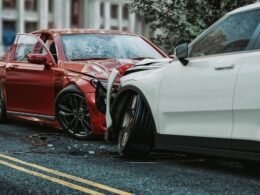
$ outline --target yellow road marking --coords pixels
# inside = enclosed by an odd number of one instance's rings
[[[0,164],[4,165],[17,170],[33,175],[50,181],[66,186],[75,190],[78,190],[83,192],[86,193],[94,195],[103,195],[103,194],[86,188],[70,183],[63,180],[51,177],[34,171],[29,170],[19,166],[12,164],[11,163],[0,160]]]
[[[48,168],[35,164],[26,162],[13,157],[2,154],[0,154],[0,157],[6,159],[22,164],[28,166],[44,171],[52,174],[56,175],[73,180],[79,182],[95,187],[101,189],[117,194],[124,195],[133,195],[133,194],[123,191],[117,189],[104,185],[98,183],[85,179],[71,175],[58,171]]]

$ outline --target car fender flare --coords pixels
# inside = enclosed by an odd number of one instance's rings
[[[70,85],[75,85],[83,94],[88,93],[95,93],[96,89],[91,85],[91,80],[87,80],[82,78],[78,78],[76,79],[72,79],[68,82],[64,88]]]
[[[121,87],[117,94],[111,107],[112,119],[113,121],[115,120],[113,116],[115,115],[113,114],[116,110],[119,99],[125,95],[130,92],[134,92],[141,96],[142,99],[147,107],[149,111],[152,115],[153,120],[155,125],[154,132],[155,137],[156,139],[157,132],[157,128],[155,122],[153,113],[149,104],[145,96],[141,90],[137,87],[132,85],[128,85]],[[118,132],[114,132],[117,138],[117,136]],[[113,125],[112,126],[115,124],[113,122]]]
[[[66,84],[63,88],[63,89],[60,90],[56,96],[54,105],[55,107],[55,112],[56,110],[56,105],[59,99],[63,93],[64,90],[71,90],[71,92],[81,93],[86,99],[85,95],[88,93],[93,93],[95,92],[95,88],[93,91],[93,88],[90,83],[90,82],[83,79],[78,79],[76,80],[72,80]]]

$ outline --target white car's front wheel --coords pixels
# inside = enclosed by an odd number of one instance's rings
[[[118,134],[118,142],[117,140],[118,152],[122,155],[132,157],[137,157],[143,156],[148,154],[152,148],[154,144],[154,138],[155,126],[153,118],[151,113],[148,107],[140,95],[134,92],[131,92],[124,96],[117,102],[119,106],[117,111],[118,113],[116,119]]]

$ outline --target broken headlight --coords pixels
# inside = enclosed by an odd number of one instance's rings
[[[107,92],[108,82],[109,81],[105,80],[92,79],[91,81],[91,85],[96,88],[95,96],[96,104],[97,109],[102,113],[105,114],[106,110],[106,100]],[[119,84],[115,84],[112,89],[112,95],[111,100],[112,102],[116,94],[117,89],[119,88]]]

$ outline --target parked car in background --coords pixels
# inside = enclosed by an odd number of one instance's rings
[[[119,153],[128,156],[145,155],[154,147],[162,149],[239,158],[254,159],[260,159],[260,39],[260,2],[237,9],[227,14],[199,36],[191,44],[182,44],[176,48],[176,55],[178,59],[165,66],[154,64],[147,65],[142,67],[136,66],[126,71],[121,79],[121,86],[113,102],[111,110],[107,112],[108,139],[117,144]],[[109,88],[117,74],[117,70],[113,70],[109,82]],[[108,91],[108,109],[111,103],[109,99],[111,91]]]
[[[3,121],[7,116],[25,119],[63,129],[76,138],[87,138],[94,134],[103,134],[106,129],[105,122],[105,115],[97,109],[96,98],[96,88],[99,83],[105,85],[109,74],[113,68],[117,68],[122,73],[136,63],[143,59],[150,58],[164,58],[168,56],[145,38],[131,33],[114,31],[98,30],[85,30],[81,29],[69,30],[53,30],[42,30],[34,32],[30,34],[18,34],[14,43],[10,50],[0,61],[0,75],[1,79],[0,88],[0,120]]]

